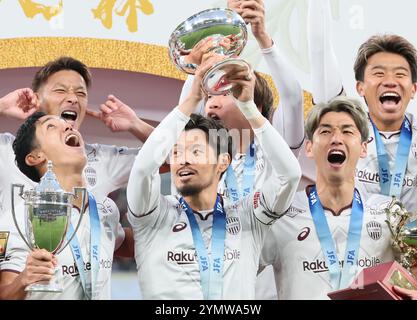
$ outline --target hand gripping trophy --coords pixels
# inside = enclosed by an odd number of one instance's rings
[[[208,52],[213,51],[218,54],[224,55],[226,59],[217,63],[208,70],[203,79],[203,89],[207,95],[220,95],[224,94],[232,89],[234,85],[227,81],[226,75],[233,72],[237,72],[245,70],[251,71],[250,65],[242,59],[236,58],[241,52],[246,45],[248,36],[246,24],[241,16],[233,10],[220,8],[215,8],[202,11],[190,17],[178,26],[171,35],[169,42],[169,49],[170,57],[174,64],[181,70],[189,74],[194,74],[198,65],[201,64],[203,55]]]
[[[65,192],[60,186],[52,170],[52,162],[48,160],[48,169],[41,179],[40,183],[33,189],[27,191],[23,191],[24,186],[20,184],[12,184],[12,211],[13,219],[19,234],[30,249],[45,249],[54,254],[58,254],[69,244],[79,228],[84,211],[86,198],[86,188],[76,187],[72,193]],[[32,284],[26,287],[25,291],[35,291],[62,292],[62,284],[59,275],[59,268],[57,265],[53,278],[50,282],[40,282]],[[20,228],[16,214],[15,199],[15,189],[19,190],[18,194],[24,201],[24,220],[25,224],[24,228],[25,232]],[[80,204],[80,213],[77,225],[72,235],[67,234],[69,225],[71,222],[73,203],[76,199],[81,200]]]
[[[411,272],[413,267],[417,267],[417,213],[407,212],[403,204],[397,199],[394,196],[386,211],[387,217],[386,221],[392,235],[392,244],[394,249],[400,252],[400,264]]]

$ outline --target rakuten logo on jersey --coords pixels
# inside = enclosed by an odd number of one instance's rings
[[[370,183],[379,183],[380,179],[379,174],[375,172],[369,171],[365,169],[361,170],[356,170],[356,175],[357,179],[361,182]],[[417,179],[408,176],[404,177],[402,186],[413,187],[417,186]]]
[[[196,263],[195,251],[180,251],[176,252],[172,251],[168,251],[167,254],[167,261],[170,262],[174,262],[179,265],[185,265],[192,264]]]
[[[62,274],[65,275],[69,275],[73,277],[79,276],[79,272],[78,268],[75,263],[71,265],[62,265]],[[99,263],[99,268],[102,269],[111,269],[112,265],[112,259],[101,259]],[[84,263],[84,272],[90,271],[91,269],[91,264],[91,262]]]
[[[303,267],[303,271],[311,271],[315,273],[327,272],[328,268],[326,262],[323,260],[316,259],[313,261],[305,261],[307,260],[302,261]],[[364,268],[373,267],[381,263],[380,259],[377,257],[365,257],[367,258],[363,258],[359,259],[357,263],[359,267]],[[342,262],[339,262],[341,268],[343,268],[343,265],[344,261],[340,261]]]
[[[180,251],[176,252],[172,251],[168,251],[167,254],[167,261],[169,262],[173,262],[179,265],[188,265],[192,264],[197,263],[197,261],[195,251]],[[241,256],[241,254],[240,250],[236,249],[230,250],[226,249],[223,258],[224,261],[228,261],[239,260]]]

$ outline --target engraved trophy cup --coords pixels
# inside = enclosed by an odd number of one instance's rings
[[[52,170],[52,162],[48,160],[48,169],[41,179],[40,183],[33,189],[24,191],[24,186],[20,184],[12,184],[11,196],[12,198],[12,213],[14,222],[18,232],[24,241],[31,250],[36,248],[45,249],[53,254],[58,254],[69,244],[79,228],[84,211],[86,196],[86,188],[76,187],[73,193],[65,192],[60,186]],[[26,291],[62,292],[62,284],[60,280],[60,276],[59,267],[57,266],[51,282],[37,282],[26,287]],[[71,221],[73,202],[76,199],[81,199],[80,213],[76,227],[73,234],[69,236],[67,234],[69,225]],[[15,199],[15,191],[17,188],[18,194],[24,201],[24,233],[19,226],[16,214]]]
[[[229,73],[244,70],[251,70],[250,65],[242,59],[236,58],[241,52],[246,45],[248,36],[246,24],[241,16],[233,10],[220,8],[215,8],[202,11],[190,17],[178,26],[171,35],[169,42],[169,49],[170,57],[174,64],[181,70],[189,74],[194,74],[197,67],[201,62],[201,57],[204,52],[198,52],[198,48],[204,41],[211,40],[212,44],[208,51],[213,51],[226,57],[226,59],[213,65],[205,74],[202,87],[206,94],[213,95],[220,95],[224,94],[232,89],[234,84],[228,82],[225,76]]]

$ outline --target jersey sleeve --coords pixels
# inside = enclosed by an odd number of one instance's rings
[[[277,261],[279,255],[278,252],[278,245],[276,242],[276,238],[273,233],[273,230],[269,230],[265,238],[260,257],[260,261],[259,264],[261,268],[264,268],[269,265],[274,265]]]
[[[130,176],[127,188],[128,218],[133,227],[143,222],[150,223],[158,218],[158,214],[162,209],[166,201],[160,192],[161,179],[159,173],[159,167],[167,158],[173,146],[181,134],[185,126],[190,119],[175,107],[155,129],[149,137],[136,157]]]
[[[273,125],[278,131],[296,155],[297,156],[304,139],[304,123],[303,100],[303,91],[299,83],[295,77],[296,73],[291,70],[289,65],[279,53],[275,43],[271,48],[261,49],[263,56],[266,61],[272,77],[280,96],[278,107],[274,113],[272,120]]]
[[[0,136],[0,161],[2,165],[6,168],[14,164],[15,160],[15,156],[14,154],[13,147],[12,146],[15,138],[12,134],[8,133],[1,133]]]
[[[252,232],[256,242],[259,246],[260,251],[266,232],[269,230],[269,226],[282,216],[290,206],[297,189],[298,184],[301,176],[301,170],[296,158],[289,148],[285,141],[269,122],[265,122],[264,126],[253,130],[256,136],[264,154],[265,159],[273,169],[272,174],[264,183],[261,187],[255,190],[247,197],[243,199],[244,212],[249,212],[249,218],[252,222]]]
[[[26,260],[30,250],[18,232],[12,218],[11,212],[7,212],[8,217],[0,223],[0,230],[8,232],[8,237],[7,242],[5,247],[4,258],[0,262],[0,271],[7,271],[22,272],[25,268],[26,264]],[[17,206],[16,211],[17,216],[16,218],[19,225],[21,232],[26,236],[25,232],[24,213],[24,208],[23,204]]]
[[[186,81],[185,81],[180,95],[179,104],[180,104],[186,99],[189,94],[191,90],[194,79],[194,76],[192,75],[188,75]],[[203,115],[206,113],[204,112],[205,106],[205,101],[203,100],[201,100],[198,104],[195,110],[196,110],[195,113],[198,113]]]
[[[311,68],[312,90],[313,100],[315,104],[326,102],[343,93],[343,86],[338,64],[331,39],[331,14],[329,4],[329,0],[310,0],[309,3],[307,23],[307,33],[309,45],[309,56],[311,64]]]

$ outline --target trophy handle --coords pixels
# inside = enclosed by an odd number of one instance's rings
[[[76,228],[75,228],[73,233],[65,245],[64,245],[55,253],[58,254],[64,250],[70,243],[76,234],[78,230],[85,212],[87,189],[83,187],[74,187],[73,190],[74,198],[77,199],[78,197],[78,192],[82,193],[81,205],[80,210],[80,214],[78,222]],[[71,223],[71,220],[67,223]]]
[[[19,189],[19,195],[24,201],[23,195],[23,191],[24,185],[20,184],[12,184],[11,187],[11,201],[12,215],[14,223],[19,234],[29,248],[30,249],[32,250],[33,248],[29,243],[29,242],[24,235],[19,226],[17,220],[15,210],[15,189]]]

